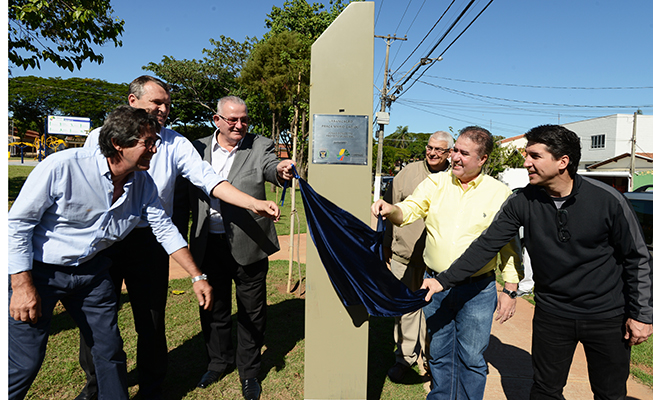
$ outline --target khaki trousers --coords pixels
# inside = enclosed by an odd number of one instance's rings
[[[426,338],[427,329],[423,312],[420,308],[420,310],[402,315],[401,317],[395,317],[394,332],[394,338],[396,345],[395,355],[396,361],[405,365],[411,366],[417,363],[420,369],[428,372],[428,364],[426,354],[428,354],[428,342]],[[418,290],[422,284],[425,270],[425,266],[418,266],[406,265],[391,258],[391,270],[394,275],[412,291]]]

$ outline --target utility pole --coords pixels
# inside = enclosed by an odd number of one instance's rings
[[[380,99],[381,99],[381,108],[379,113],[377,113],[377,124],[379,125],[378,136],[377,159],[374,188],[374,201],[378,200],[380,197],[381,176],[383,149],[384,129],[385,125],[389,123],[389,116],[386,112],[387,92],[389,52],[390,44],[395,40],[401,40],[406,41],[407,37],[399,38],[394,35],[393,36],[387,35],[388,36],[373,35],[377,38],[381,38],[385,40],[386,44],[385,65],[383,86]]]
[[[633,191],[634,189],[635,167],[636,153],[636,135],[637,117],[638,113],[636,112],[634,113],[633,128],[631,144],[631,149],[630,170],[629,191]]]

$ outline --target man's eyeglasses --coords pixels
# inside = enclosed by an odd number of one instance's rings
[[[428,145],[426,147],[426,151],[429,152],[434,152],[438,154],[439,155],[441,155],[445,153],[450,151],[450,149],[446,148],[433,147]]]
[[[155,139],[151,138],[143,139],[138,139],[137,142],[142,143],[147,150],[150,151],[154,148],[158,148],[161,143],[161,139],[162,138],[158,137]]]
[[[560,242],[567,242],[570,240],[571,236],[570,232],[566,229],[568,220],[568,211],[565,209],[557,209],[557,214],[558,238]]]
[[[226,118],[220,114],[216,114],[225,121],[228,125],[232,126],[236,125],[239,120],[242,125],[246,125],[250,122],[248,117],[234,118]]]

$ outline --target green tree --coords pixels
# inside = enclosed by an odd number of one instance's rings
[[[178,60],[170,56],[164,56],[160,63],[150,63],[142,68],[151,71],[171,85],[172,89],[172,102],[173,106],[169,117],[170,121],[180,121],[184,126],[210,123],[212,115],[216,113],[217,101],[222,97],[228,95],[243,95],[242,90],[236,80],[256,40],[248,38],[241,43],[222,35],[219,40],[209,39],[214,48],[201,50],[205,56],[202,60]]]
[[[298,33],[286,31],[269,36],[266,40],[256,45],[250,57],[241,72],[239,82],[245,86],[248,92],[254,94],[266,101],[273,118],[272,137],[279,143],[283,143],[287,148],[291,148],[291,138],[290,134],[280,135],[281,131],[287,133],[291,129],[289,116],[293,101],[298,103],[308,97],[309,56],[310,52]],[[297,93],[297,87],[301,75],[304,90]]]
[[[519,149],[515,149],[511,147],[501,147],[500,143],[504,138],[501,136],[494,136],[494,146],[492,151],[483,167],[483,172],[493,177],[497,178],[499,174],[508,168],[519,168],[523,166],[524,159]]]
[[[15,125],[21,134],[28,129],[43,132],[44,120],[48,115],[66,115],[91,118],[93,126],[101,126],[107,115],[119,105],[127,103],[128,84],[115,84],[96,79],[74,78],[67,79],[55,78],[44,78],[32,76],[10,78],[8,88],[8,108]]]
[[[309,4],[306,0],[292,0],[284,2],[283,7],[273,6],[265,25],[270,29],[261,42],[256,45],[239,81],[246,87],[249,94],[267,103],[268,112],[255,119],[262,122],[267,119],[269,124],[271,137],[278,143],[282,143],[289,150],[289,154],[295,154],[300,175],[306,177],[308,153],[308,134],[298,127],[307,125],[305,116],[308,111],[310,64],[310,46],[345,8],[348,3],[342,0],[331,1],[329,8],[320,3]],[[292,148],[292,133],[295,129],[298,133],[296,149]],[[265,92],[259,91],[261,87],[269,85],[273,87]],[[264,104],[258,103],[257,108],[263,111],[267,108]],[[270,59],[260,56],[267,53],[275,55]],[[274,71],[282,60],[281,70]],[[247,104],[252,105],[251,96]],[[289,47],[283,49],[284,44]]]
[[[82,62],[86,60],[102,64],[104,57],[93,49],[93,45],[102,46],[112,41],[115,47],[123,46],[118,38],[124,32],[124,21],[113,17],[109,0],[9,0],[8,7],[8,57],[11,64],[24,68],[40,68],[40,61],[49,61],[62,68],[72,70],[81,68]]]
[[[332,0],[328,3],[332,6],[328,10],[325,5],[320,3],[309,4],[306,0],[292,0],[284,2],[282,9],[273,5],[272,10],[265,22],[270,31],[268,35],[272,35],[287,31],[299,33],[301,37],[310,46],[347,6],[350,1],[338,0]]]
[[[407,148],[409,143],[412,141],[412,134],[408,132],[408,126],[398,126],[395,131],[391,134],[384,138],[384,142],[394,147],[401,148]]]
[[[410,159],[420,159],[424,158],[425,152],[425,146],[427,145],[430,134],[424,133],[415,133],[409,132],[408,126],[398,126],[393,133],[384,138],[384,152],[388,146],[406,150],[405,152],[395,153],[400,159],[394,160],[400,162],[406,162]]]

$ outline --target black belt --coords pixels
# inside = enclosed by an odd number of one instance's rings
[[[495,275],[494,269],[483,274],[475,276],[470,277],[460,282],[457,286],[464,284],[468,284],[475,283],[490,277],[494,277]],[[428,273],[431,277],[435,278],[436,274],[437,275],[435,271],[431,269],[427,268]]]
[[[213,238],[213,239],[224,240],[228,240],[228,237],[226,233],[217,233],[219,234],[213,233],[209,233],[209,236]]]

